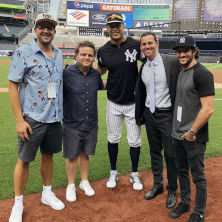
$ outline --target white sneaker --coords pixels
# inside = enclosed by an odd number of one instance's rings
[[[9,222],[22,222],[23,206],[23,204],[14,204],[14,206],[13,206],[9,220]]]
[[[107,188],[111,188],[111,189],[116,187],[117,185],[118,178],[118,174],[117,170],[112,170],[110,171],[110,175],[109,179],[108,179],[106,184]]]
[[[66,193],[66,197],[67,201],[72,202],[76,201],[76,191],[75,184],[70,184],[67,186]]]
[[[65,208],[65,206],[63,202],[57,198],[55,194],[51,191],[47,192],[43,191],[42,194],[41,202],[44,204],[48,205],[54,209],[55,210],[61,210]]]
[[[143,185],[140,179],[138,172],[132,172],[130,178],[130,183],[133,184],[133,189],[136,190],[143,190]]]
[[[89,183],[89,181],[87,180],[83,180],[85,181],[81,181],[80,186],[79,184],[80,189],[84,190],[86,195],[88,196],[92,196],[95,195],[95,192]]]

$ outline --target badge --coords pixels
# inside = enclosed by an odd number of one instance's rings
[[[177,108],[177,121],[181,122],[182,118],[182,108],[183,107],[179,106]]]
[[[56,84],[54,83],[48,83],[48,98],[56,98]]]

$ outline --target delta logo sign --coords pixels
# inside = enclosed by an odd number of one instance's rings
[[[98,4],[93,3],[89,3],[73,1],[67,1],[67,9],[74,9],[85,10],[89,10],[98,11],[100,9],[100,5]]]

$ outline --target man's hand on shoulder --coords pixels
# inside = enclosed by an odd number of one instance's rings
[[[106,73],[107,72],[107,68],[106,67],[102,67],[97,64],[95,64],[92,66],[100,72],[100,75],[102,75]]]

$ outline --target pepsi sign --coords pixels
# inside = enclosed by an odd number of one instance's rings
[[[72,9],[85,10],[89,10],[98,11],[100,9],[100,5],[98,4],[93,3],[89,3],[74,1],[67,1],[67,9]]]

